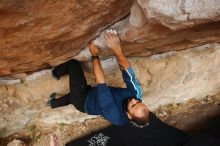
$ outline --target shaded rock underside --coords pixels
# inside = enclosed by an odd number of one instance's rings
[[[1,56],[0,61],[0,76],[31,72],[55,66],[72,58],[78,54],[86,45],[88,41],[99,36],[103,30],[109,27],[116,28],[122,41],[122,45],[127,55],[144,56],[176,50],[187,49],[191,47],[214,42],[220,42],[220,13],[219,15],[220,6],[219,1],[197,1],[187,0],[169,1],[165,3],[161,0],[139,0],[135,1],[129,0],[125,1],[121,0],[94,0],[90,1],[64,0],[63,1],[57,0],[43,1],[45,0],[2,0],[0,7],[0,17],[1,21],[0,26],[0,52]],[[103,51],[102,56],[104,57],[112,55],[111,50]],[[85,56],[78,56],[79,60],[88,61],[89,55]],[[101,35],[96,43],[103,47]]]

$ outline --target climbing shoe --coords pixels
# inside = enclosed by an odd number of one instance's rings
[[[52,93],[48,98],[48,100],[46,104],[47,106],[51,106],[51,102],[54,98],[55,100],[56,94],[57,93]]]
[[[55,79],[60,80],[60,76],[57,75],[55,71],[55,69],[54,67],[51,71],[52,75]]]

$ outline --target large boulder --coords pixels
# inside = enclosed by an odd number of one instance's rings
[[[121,39],[123,47],[127,55],[134,56],[148,56],[154,54],[166,52],[174,50],[180,50],[208,43],[220,42],[220,0],[171,0],[167,1],[159,0],[129,0],[125,1],[121,0],[96,0],[90,1],[62,0],[50,0],[52,1],[36,0],[25,1],[19,0],[2,0],[0,6],[0,17],[1,21],[0,26],[0,34],[1,38],[0,43],[0,52],[1,56],[0,61],[0,75],[9,75],[26,72],[27,73],[57,65],[73,57],[87,62],[90,56],[87,49],[80,52],[86,45],[88,41],[95,38],[100,35],[96,40],[96,44],[102,49],[102,57],[110,56],[112,52],[106,49],[103,43],[103,35],[102,31],[109,27],[117,29]]]
[[[43,0],[30,0],[26,1],[20,0],[1,0],[0,5],[0,20],[1,18],[0,27],[0,52],[1,56],[0,61],[0,76],[31,71],[35,71],[43,68],[56,65],[67,60],[78,53],[87,43],[90,40],[97,36],[101,30],[109,26],[114,22],[119,20],[128,15],[133,0],[96,0],[88,1],[66,0],[51,0],[47,1]]]
[[[164,104],[176,102],[181,102],[194,97],[202,97],[219,92],[220,84],[220,44],[220,0],[169,0],[165,1],[161,0],[93,0],[89,1],[65,0],[1,0],[0,7],[0,55],[0,116],[0,137],[5,137],[11,134],[33,125],[47,126],[57,123],[71,124],[76,121],[82,121],[91,117],[81,113],[74,109],[71,105],[53,110],[45,105],[48,96],[53,92],[63,95],[69,92],[68,81],[68,76],[63,77],[58,81],[51,77],[50,70],[43,70],[50,68],[73,58],[84,61],[84,68],[88,83],[94,85],[94,79],[91,69],[90,54],[86,46],[87,42],[92,39],[95,39],[95,44],[100,48],[102,64],[106,74],[106,80],[108,85],[124,87],[120,71],[115,60],[112,56],[112,52],[107,48],[103,42],[103,35],[106,29],[111,28],[116,29],[120,37],[122,46],[132,65],[140,82],[143,93],[144,103],[152,110]]]
[[[170,0],[166,1],[162,0],[138,0],[134,2],[131,8],[129,16],[111,26],[111,28],[116,28],[120,36],[123,41],[122,44],[126,54],[132,56],[147,56],[160,53],[167,52],[175,50],[182,50],[201,45],[208,43],[216,42],[220,42],[220,1],[216,0],[207,1],[203,0]],[[96,40],[96,44],[103,49],[106,48],[103,42],[103,33]],[[111,52],[105,52],[104,56],[111,55]]]
[[[191,98],[201,98],[219,92],[220,84],[220,44],[209,44],[178,52],[171,52],[158,55],[154,55],[150,57],[131,57],[129,59],[135,71],[137,79],[140,83],[143,93],[143,102],[152,110],[167,103],[177,103],[185,101]],[[50,69],[49,70],[41,71],[20,80],[20,79],[15,82],[5,80],[5,82],[0,82],[1,86],[0,87],[0,137],[4,137],[21,130],[31,125],[50,126],[57,123],[64,124],[71,124],[77,121],[83,121],[88,118],[93,117],[81,113],[78,111],[71,105],[54,109],[46,106],[45,104],[49,95],[53,92],[57,92],[60,96],[69,93],[68,76],[64,76],[59,80],[55,80],[51,75]],[[102,64],[104,68],[107,85],[118,87],[125,87],[119,67],[115,58],[110,58],[102,61]],[[94,85],[94,76],[91,67],[91,63],[85,63],[84,68],[86,77],[89,84]]]

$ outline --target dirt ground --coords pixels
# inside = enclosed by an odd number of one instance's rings
[[[163,121],[177,128],[190,132],[195,132],[199,131],[208,125],[208,123],[220,115],[220,93],[212,96],[208,96],[204,98],[199,100],[195,99],[192,99],[188,101],[183,103],[173,104],[169,104],[165,106],[160,107],[153,112]],[[0,140],[0,146],[7,146],[8,143],[16,139],[23,143],[23,145],[28,146],[49,146],[49,134],[52,133],[57,135],[59,139],[61,146],[68,142],[88,134],[92,132],[106,127],[111,124],[105,120],[101,117],[96,118],[87,120],[82,123],[77,122],[71,125],[59,124],[51,125],[48,127],[43,127],[32,125],[23,130],[18,133],[16,133]],[[16,145],[19,146],[21,145]]]

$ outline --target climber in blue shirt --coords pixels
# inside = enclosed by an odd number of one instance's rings
[[[142,102],[142,92],[139,84],[136,79],[134,72],[129,62],[123,53],[121,47],[119,38],[115,30],[109,30],[105,32],[104,38],[106,46],[112,50],[116,58],[121,69],[123,79],[126,85],[126,88],[119,88],[107,86],[105,80],[104,74],[101,65],[99,57],[99,51],[92,41],[88,45],[88,47],[92,57],[93,72],[95,77],[95,80],[97,85],[93,87],[88,86],[86,80],[79,62],[75,60],[71,60],[56,67],[52,71],[53,76],[59,79],[62,75],[69,74],[70,86],[70,93],[64,96],[59,98],[55,98],[55,93],[51,94],[47,104],[53,108],[73,104],[77,109],[83,112],[87,113],[91,115],[100,115],[110,122],[115,125],[124,125],[130,122],[140,126],[146,126],[148,123],[149,110]]]

